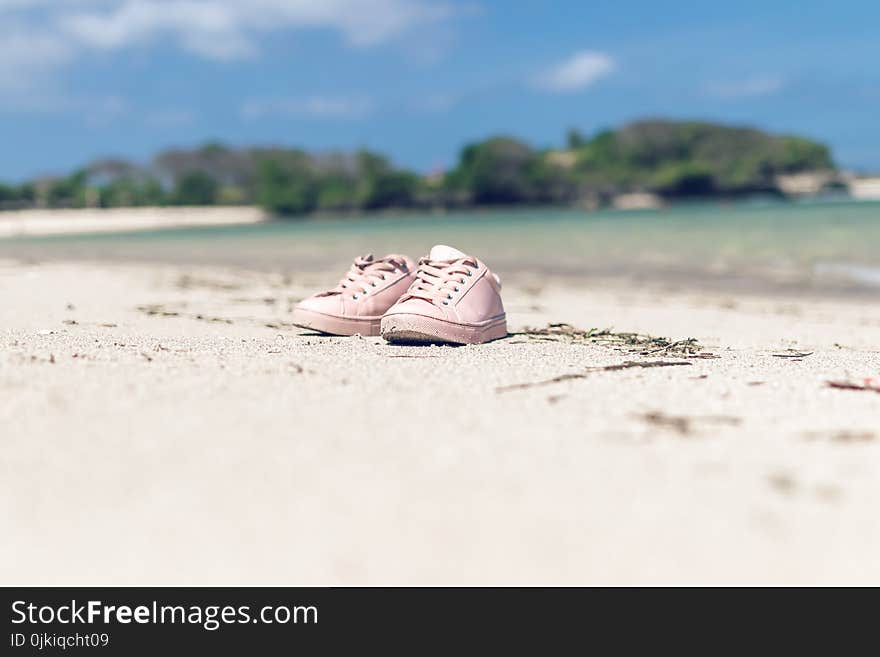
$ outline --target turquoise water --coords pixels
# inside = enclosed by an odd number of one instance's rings
[[[880,286],[880,203],[854,202],[820,203],[751,203],[724,206],[705,204],[676,206],[662,210],[585,212],[573,210],[523,209],[436,215],[379,216],[297,220],[236,227],[163,230],[123,234],[9,239],[0,241],[0,257],[46,260],[74,259],[226,264],[289,270],[308,270],[344,267],[356,253],[403,252],[418,257],[436,243],[446,243],[478,256],[503,275],[535,270],[570,275],[624,276],[695,282],[737,282],[825,289],[854,289]]]

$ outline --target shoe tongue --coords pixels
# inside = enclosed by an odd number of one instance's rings
[[[454,248],[444,245],[436,245],[431,250],[429,254],[429,259],[433,261],[440,261],[451,262],[468,256]]]

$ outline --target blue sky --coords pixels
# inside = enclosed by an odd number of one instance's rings
[[[700,118],[755,125],[769,130],[805,134],[829,143],[841,166],[880,171],[880,3],[874,1],[714,2],[481,0],[0,0],[0,179],[17,180],[40,173],[63,172],[99,156],[114,155],[145,161],[162,147],[194,145],[216,139],[233,144],[285,144],[319,150],[365,146],[390,154],[397,163],[426,171],[452,165],[462,144],[497,133],[515,134],[537,145],[559,144],[569,126],[587,133],[640,117]]]

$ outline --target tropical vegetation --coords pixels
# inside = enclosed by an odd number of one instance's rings
[[[537,148],[510,136],[496,136],[464,146],[452,170],[427,176],[395,166],[386,156],[369,151],[311,153],[295,148],[261,147],[235,148],[212,142],[193,149],[166,150],[145,166],[118,159],[100,159],[66,176],[41,178],[18,185],[0,185],[0,208],[49,207],[114,207],[172,205],[260,205],[277,214],[294,216],[317,212],[354,212],[407,207],[458,207],[506,204],[602,205],[620,194],[645,191],[666,198],[733,196],[760,193],[780,194],[779,175],[835,169],[828,147],[804,137],[768,134],[757,129],[691,121],[645,120],[587,136],[572,130],[561,148]]]

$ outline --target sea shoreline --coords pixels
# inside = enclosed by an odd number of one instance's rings
[[[553,204],[471,205],[448,207],[393,207],[364,211],[317,211],[291,217],[278,216],[252,205],[208,206],[149,206],[143,207],[42,209],[32,208],[0,211],[0,239],[60,235],[86,235],[96,233],[121,233],[172,228],[248,225],[273,221],[308,222],[345,222],[361,219],[407,219],[442,218],[448,216],[494,216],[502,212],[512,218],[523,217],[535,212],[555,212],[616,214],[621,216],[656,213],[661,217],[668,211],[697,211],[715,208],[774,206],[832,206],[852,204],[880,205],[879,199],[829,195],[804,198],[758,195],[749,197],[705,197],[678,200],[655,207],[617,208],[611,206],[595,208]]]
[[[616,288],[647,287],[661,294],[666,290],[690,290],[759,297],[768,295],[801,299],[841,297],[874,302],[880,282],[880,260],[871,245],[880,237],[880,204],[830,203],[732,207],[686,206],[660,211],[607,211],[592,213],[570,210],[530,208],[409,216],[378,213],[357,217],[326,216],[279,220],[252,207],[202,208],[154,208],[89,211],[66,210],[20,215],[32,232],[10,237],[11,221],[3,234],[4,213],[0,213],[0,259],[17,261],[233,267],[267,272],[330,273],[346,268],[354,254],[370,252],[402,252],[416,258],[433,243],[450,243],[482,256],[505,281],[516,283],[541,275],[559,282]],[[79,229],[101,230],[90,234]]]

